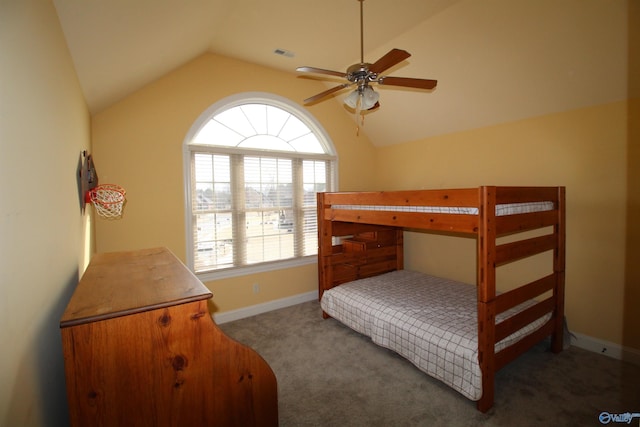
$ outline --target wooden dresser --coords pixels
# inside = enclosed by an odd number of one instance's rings
[[[135,251],[99,254],[95,255],[73,294],[60,322],[65,364],[68,401],[72,426],[275,426],[278,422],[276,378],[270,367],[254,350],[231,339],[220,330],[210,315],[207,303],[213,294],[165,247]]]

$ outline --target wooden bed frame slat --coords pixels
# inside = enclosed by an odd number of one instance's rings
[[[344,236],[352,234],[356,234],[379,231],[390,230],[396,231],[396,227],[358,223],[345,223],[336,221],[332,223],[333,231],[333,235],[338,236]]]
[[[497,198],[500,204],[520,203],[524,203],[542,201],[553,201],[556,205],[559,199],[558,194],[558,187],[496,187]]]
[[[548,313],[553,311],[555,304],[555,298],[551,297],[532,306],[501,322],[496,324],[495,339],[498,342]]]
[[[335,269],[333,270],[334,286],[344,283],[397,270],[395,261],[380,261],[382,262],[365,264],[361,266],[355,265],[340,265]]]
[[[542,228],[548,226],[555,226],[558,221],[558,213],[555,209],[550,211],[536,212],[521,214],[501,216],[496,217],[496,232],[498,236],[503,236],[509,234]]]
[[[329,265],[339,265],[343,264],[358,265],[366,264],[374,260],[395,260],[395,248],[391,246],[381,247],[382,248],[369,249],[363,254],[359,252],[349,252],[337,253],[333,255],[327,260]]]
[[[496,372],[538,343],[543,339],[553,333],[555,327],[553,318],[540,328],[512,345],[495,354],[495,366]]]
[[[361,278],[365,277],[369,277],[387,272],[393,271],[397,270],[395,261],[383,261],[379,262],[369,263],[360,267],[359,268],[359,275]]]
[[[546,292],[553,290],[555,286],[557,278],[557,274],[553,273],[545,277],[498,295],[496,298],[496,313],[499,314],[520,304],[526,301],[534,298]]]
[[[335,221],[358,223],[372,223],[390,226],[432,230],[465,233],[476,233],[478,228],[476,215],[427,213],[360,210],[338,210],[328,209],[325,214],[330,220]]]
[[[355,265],[346,264],[340,265],[333,269],[332,274],[334,285],[336,285],[355,280],[358,276],[357,268]]]
[[[551,250],[555,249],[557,244],[557,240],[555,235],[552,234],[504,244],[496,246],[496,264],[501,265]]]
[[[483,186],[463,189],[325,193],[318,193],[318,226],[319,248],[318,255],[319,299],[324,291],[347,281],[404,267],[403,229],[433,231],[476,236],[477,242],[478,355],[482,377],[483,394],[477,405],[479,410],[485,412],[493,405],[495,372],[545,337],[552,334],[552,351],[561,351],[563,334],[565,263],[565,187],[505,187]],[[550,250],[553,251],[552,274],[546,271],[537,280],[500,295],[496,296],[496,268],[503,264]],[[413,206],[478,207],[479,215],[407,212],[402,211],[355,209],[357,205],[394,206],[402,207]],[[552,312],[552,318],[541,328],[509,347],[495,354],[495,341],[548,312]],[[497,204],[526,203],[551,201],[555,207],[549,211],[501,216],[496,216],[495,209]],[[495,318],[497,314],[549,291],[553,295],[509,320],[496,325]],[[513,243],[497,244],[497,237],[538,229],[546,232],[545,228],[552,230],[543,236],[524,239]],[[334,237],[353,236],[355,242],[335,246]],[[394,230],[396,235],[391,239],[382,239],[376,232]],[[362,244],[363,233],[372,233],[373,238]],[[338,205],[351,205],[350,209],[339,209]]]
[[[352,192],[326,193],[325,201],[325,205],[372,205],[395,206],[439,206],[456,207],[460,206],[471,207],[478,207],[478,188],[471,189],[423,190],[388,191],[372,192]]]

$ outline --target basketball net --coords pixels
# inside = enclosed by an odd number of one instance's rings
[[[122,217],[122,210],[125,200],[126,191],[120,186],[113,184],[103,184],[95,187],[89,191],[90,199],[98,215],[107,219],[116,219]]]

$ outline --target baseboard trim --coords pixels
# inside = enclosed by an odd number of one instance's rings
[[[603,340],[595,338],[582,334],[573,332],[575,339],[572,338],[571,345],[590,351],[598,353],[620,360],[640,366],[640,351],[638,350]]]
[[[271,301],[251,306],[219,313],[215,313],[213,317],[216,324],[221,324],[253,316],[275,310],[306,302],[318,299],[318,290],[309,292]]]

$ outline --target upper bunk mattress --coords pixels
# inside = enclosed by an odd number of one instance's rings
[[[475,286],[407,270],[400,270],[369,278],[358,280],[338,286],[324,292],[321,302],[322,309],[328,314],[354,330],[370,337],[374,343],[394,351],[409,360],[421,370],[445,383],[471,400],[479,400],[482,395],[481,374],[478,357],[477,299]],[[497,343],[495,348],[497,352],[539,328],[549,319],[550,315],[546,315]],[[525,303],[497,316],[497,323],[530,305]]]
[[[478,208],[474,207],[455,207],[433,206],[408,206],[366,205],[332,205],[332,209],[359,210],[390,211],[397,212],[439,213],[448,214],[478,215]],[[501,216],[530,213],[553,210],[555,204],[549,200],[544,202],[515,203],[507,204],[500,204],[496,205],[496,216]]]

